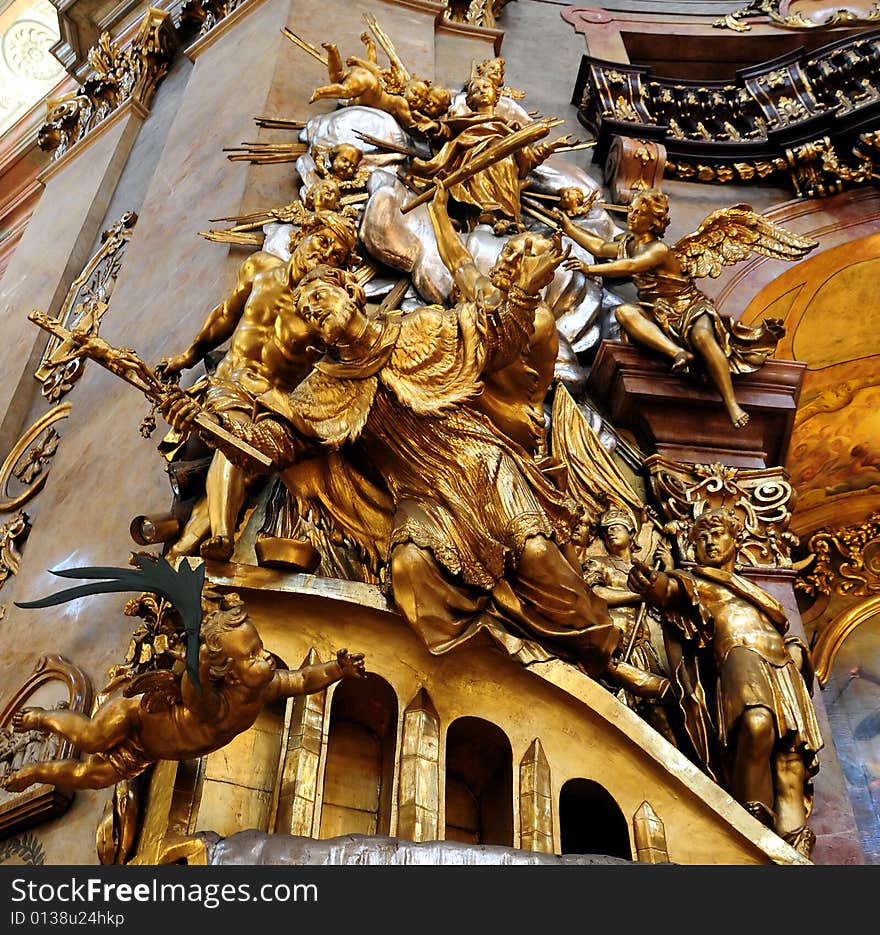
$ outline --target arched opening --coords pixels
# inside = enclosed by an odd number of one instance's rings
[[[463,717],[453,722],[447,733],[446,756],[446,839],[468,843],[513,846],[513,787],[512,750],[508,739],[499,727],[480,718]]]
[[[379,676],[369,673],[365,679],[348,679],[339,684],[332,698],[329,735],[321,811],[320,838],[326,838],[348,833],[389,834],[394,769],[397,720],[397,698],[391,686]]]
[[[265,705],[251,728],[234,737],[229,743],[204,758],[201,773],[201,789],[187,766],[181,772],[181,785],[176,794],[175,809],[185,814],[187,781],[193,781],[198,813],[194,830],[209,830],[225,836],[247,829],[268,830],[281,750],[285,710],[284,700]]]
[[[561,789],[559,807],[562,854],[599,854],[628,859],[633,859],[627,821],[615,800],[603,786],[592,780],[578,778],[567,781]]]

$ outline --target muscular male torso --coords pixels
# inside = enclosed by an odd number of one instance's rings
[[[248,259],[242,270],[240,279],[250,280],[251,286],[241,317],[231,339],[229,349],[216,370],[216,379],[234,383],[256,395],[273,388],[289,392],[305,377],[321,353],[314,345],[319,342],[296,312],[287,264],[278,257],[261,252]]]

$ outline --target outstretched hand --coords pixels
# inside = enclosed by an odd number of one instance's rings
[[[156,376],[164,382],[178,374],[185,369],[191,368],[194,364],[187,352],[171,357],[163,358],[154,369]]]
[[[562,246],[561,233],[557,232],[553,239],[553,249],[540,253],[536,252],[534,238],[530,237],[525,238],[517,272],[514,279],[515,284],[528,294],[535,295],[552,281],[554,273],[558,266],[567,260],[571,251],[571,245],[567,245],[563,251]]]
[[[355,677],[360,678],[365,676],[365,658],[363,653],[350,653],[344,648],[337,651],[337,662],[341,670],[343,678],[348,678]]]
[[[584,261],[575,257],[566,260],[563,265],[566,270],[583,273],[586,275],[592,275],[592,267]]]
[[[559,224],[561,231],[571,237],[572,232],[577,230],[577,227],[567,213],[559,208],[553,208],[550,213]]]

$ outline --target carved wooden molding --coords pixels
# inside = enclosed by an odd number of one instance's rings
[[[816,558],[796,582],[796,588],[812,595],[833,594],[867,597],[880,592],[880,512],[876,512],[863,522],[836,529],[821,529],[809,539],[808,550]]]
[[[800,197],[817,197],[877,179],[880,168],[880,143],[873,128],[880,95],[880,32],[880,28],[841,39],[811,52],[800,49],[754,67],[739,69],[734,81],[703,82],[652,76],[651,68],[583,56],[572,99],[579,107],[579,120],[598,136],[596,160],[605,161],[616,136],[662,144],[668,153],[666,169],[668,177],[707,182],[750,182],[776,175],[790,183]]]
[[[837,654],[847,637],[863,623],[876,619],[880,611],[880,595],[873,595],[855,606],[848,608],[826,623],[819,632],[817,637],[810,650],[810,654],[818,682],[822,687],[827,683]]]
[[[90,711],[93,693],[91,680],[79,667],[58,655],[44,655],[38,659],[31,674],[8,702],[0,715],[0,731],[8,731],[14,714],[21,709],[38,690],[50,682],[60,682],[67,693],[66,705],[69,709],[85,713]],[[32,825],[46,820],[66,810],[73,800],[73,791],[39,783],[18,794],[0,792],[0,835],[7,836]],[[69,741],[61,740],[50,756],[54,759],[70,759],[78,756],[78,751]],[[43,744],[38,756],[43,757]],[[29,761],[27,753],[23,762]]]
[[[687,537],[694,520],[706,510],[724,507],[732,512],[741,520],[744,528],[737,555],[738,564],[751,567],[791,568],[790,548],[798,543],[798,538],[788,531],[796,494],[787,479],[787,473],[781,468],[754,470],[734,468],[719,464],[685,464],[654,455],[647,459],[645,463],[653,495],[663,517],[672,528],[682,557],[688,561],[693,556]]]
[[[611,144],[606,162],[604,171],[606,183],[609,187],[612,201],[617,204],[629,203],[637,192],[644,189],[660,189],[666,163],[666,150],[662,144],[646,140],[621,137],[615,137]]]
[[[83,138],[126,100],[133,99],[147,108],[159,84],[169,70],[177,44],[177,37],[170,13],[150,6],[145,15],[138,33],[128,48],[122,51],[108,32],[104,32],[87,56],[93,72],[77,91],[47,103],[47,120],[39,130],[38,141],[40,148],[53,154],[53,159],[57,159]]]

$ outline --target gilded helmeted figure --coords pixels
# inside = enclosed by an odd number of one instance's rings
[[[601,514],[596,525],[605,553],[593,553],[583,559],[582,568],[585,581],[608,605],[612,618],[623,633],[626,660],[644,673],[644,690],[641,696],[627,696],[626,701],[674,746],[678,744],[666,705],[666,697],[670,686],[663,664],[653,643],[643,597],[628,586],[628,577],[632,567],[634,549],[639,549],[636,540],[637,527],[629,510],[619,507],[610,507]],[[671,566],[671,555],[663,553],[660,561]]]
[[[819,768],[817,755],[823,744],[811,699],[812,679],[808,649],[801,639],[788,633],[788,620],[784,608],[769,594],[733,571],[741,523],[729,510],[707,510],[696,519],[690,533],[697,565],[661,573],[636,562],[627,582],[630,588],[664,611],[664,626],[672,683],[683,712],[689,738],[702,765],[722,783],[747,810],[808,856],[816,837],[807,824],[812,802],[812,777]]]

